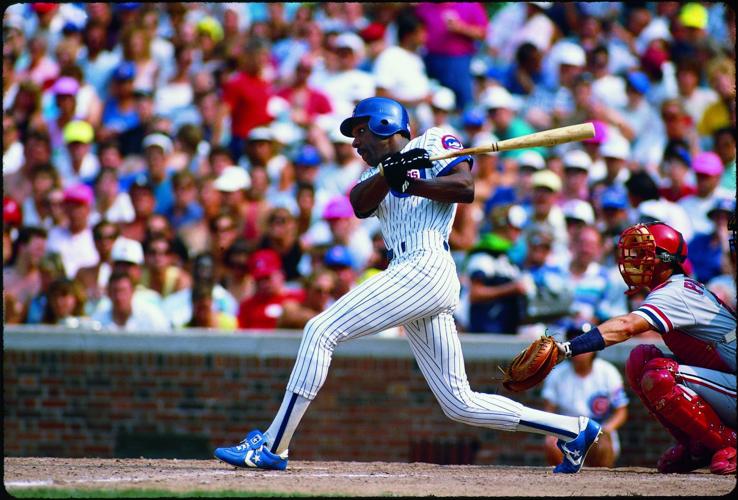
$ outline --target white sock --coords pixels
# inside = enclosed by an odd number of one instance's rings
[[[271,452],[280,455],[288,449],[291,439],[307,409],[312,401],[297,394],[287,391],[279,410],[272,423],[264,434],[264,438],[268,445]]]
[[[547,435],[552,435],[566,442],[573,440],[586,425],[586,421],[582,417],[583,422],[580,424],[580,417],[565,416],[533,409],[523,406],[518,427],[515,431],[524,431]]]

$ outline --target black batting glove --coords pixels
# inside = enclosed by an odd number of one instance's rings
[[[409,188],[413,179],[407,176],[408,171],[412,170],[429,168],[432,167],[428,152],[421,148],[415,148],[408,151],[395,153],[382,162],[381,167],[381,172],[391,189],[396,192],[405,193]]]

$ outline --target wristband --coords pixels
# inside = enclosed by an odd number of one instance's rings
[[[594,327],[587,332],[574,338],[573,340],[569,342],[572,356],[588,352],[592,352],[601,350],[605,348],[605,342],[598,328]]]
[[[571,343],[569,342],[564,342],[561,346],[563,349],[565,358],[568,359],[572,357]]]

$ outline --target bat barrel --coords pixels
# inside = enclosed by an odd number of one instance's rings
[[[429,158],[433,161],[467,155],[481,154],[538,147],[550,147],[561,144],[594,138],[595,134],[594,125],[591,123],[584,123],[575,125],[547,130],[505,140],[495,143],[489,145],[452,151]]]

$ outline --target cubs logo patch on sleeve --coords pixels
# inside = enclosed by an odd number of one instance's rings
[[[441,142],[444,149],[453,149],[457,150],[464,149],[459,139],[452,135],[445,135],[441,138]]]

